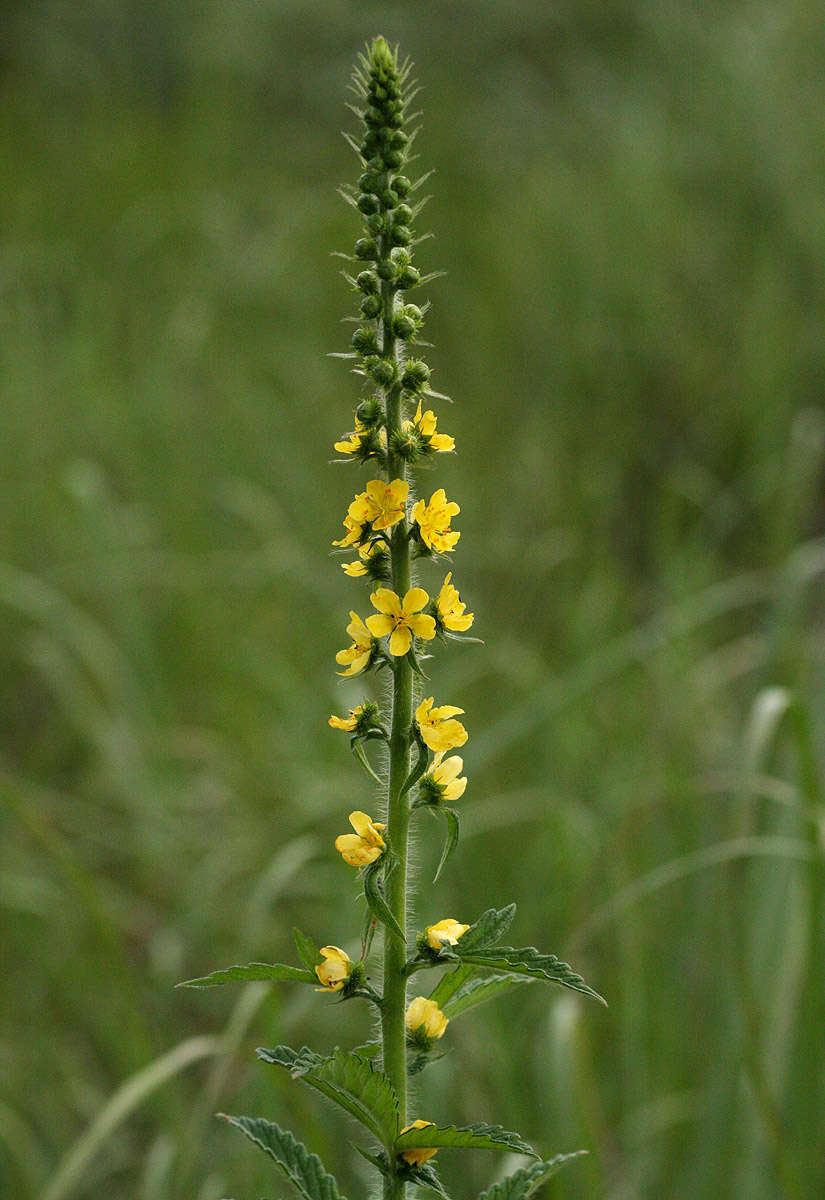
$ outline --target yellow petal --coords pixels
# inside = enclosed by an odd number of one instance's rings
[[[371,602],[378,612],[396,616],[400,615],[401,611],[401,604],[399,598],[395,592],[388,588],[380,587],[373,592],[370,597]]]
[[[417,636],[427,640],[435,638],[435,622],[433,617],[428,614],[412,614],[408,620],[410,629]]]
[[[401,626],[394,629],[390,638],[389,645],[389,652],[395,657],[401,657],[409,651],[411,645],[412,637],[410,629],[405,626]]]
[[[367,619],[367,626],[371,634],[376,637],[380,637],[385,636],[390,633],[395,629],[395,622],[391,616],[377,613],[370,615]]]
[[[428,593],[423,589],[419,587],[413,587],[405,594],[402,606],[404,612],[409,614],[418,612],[425,607],[429,600]]]

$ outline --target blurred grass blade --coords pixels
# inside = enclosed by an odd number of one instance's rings
[[[188,1039],[135,1074],[118,1089],[70,1150],[42,1194],[41,1200],[66,1200],[82,1181],[83,1175],[94,1157],[116,1130],[143,1102],[149,1095],[193,1063],[219,1053],[222,1047],[221,1039],[202,1036]]]

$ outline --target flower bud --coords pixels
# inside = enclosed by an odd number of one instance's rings
[[[364,260],[375,260],[378,256],[376,244],[372,238],[360,238],[355,245],[355,254],[357,258]]]
[[[412,239],[412,235],[409,227],[402,225],[395,225],[390,232],[391,239],[394,244],[400,246],[405,246],[409,245]]]
[[[417,1041],[427,1044],[442,1037],[448,1024],[448,1019],[435,1002],[422,996],[418,996],[410,1004],[406,1012],[405,1023],[412,1037]]]
[[[359,289],[366,295],[378,294],[380,290],[380,286],[377,278],[372,271],[366,270],[359,273],[356,279],[356,283]]]
[[[380,397],[373,396],[360,403],[356,409],[355,416],[363,425],[369,428],[373,428],[383,422],[384,414],[383,406]]]
[[[380,212],[374,212],[366,218],[366,225],[371,234],[376,236],[380,235],[385,229],[385,218]]]
[[[381,156],[388,169],[398,169],[402,165],[403,159],[402,153],[396,150],[390,149],[384,149]]]
[[[357,203],[357,207],[363,214],[368,215],[375,213],[378,208],[378,201],[375,195],[365,192],[358,196]]]
[[[411,187],[410,179],[402,175],[396,175],[392,182],[392,186],[402,200],[409,194]]]
[[[394,280],[396,273],[396,263],[391,259],[380,259],[376,265],[376,271],[379,277],[388,282]]]
[[[372,171],[366,171],[359,177],[358,186],[362,192],[366,192],[373,193],[377,192],[379,184],[379,175]]]
[[[364,361],[364,368],[373,380],[382,387],[389,388],[396,382],[398,374],[398,364],[393,360],[384,359],[374,355],[370,355]]]
[[[406,363],[401,382],[405,391],[416,393],[421,390],[428,383],[430,376],[430,369],[422,360],[411,360]]]
[[[373,319],[378,317],[381,311],[382,306],[381,299],[376,295],[367,295],[361,300],[360,309],[363,316],[369,319]]]
[[[401,1152],[400,1156],[404,1161],[413,1166],[420,1166],[434,1156],[437,1152],[437,1147],[416,1147]],[[400,1131],[402,1135],[414,1129],[425,1128],[434,1124],[429,1121],[418,1119],[406,1126]]]
[[[406,204],[399,204],[394,211],[394,221],[399,224],[409,224],[412,219],[413,215],[411,208]]]
[[[351,341],[353,348],[363,355],[377,355],[379,350],[378,339],[375,329],[361,326],[353,333]]]
[[[379,194],[379,199],[386,209],[393,209],[398,202],[398,196],[396,192],[390,188],[384,188]]]
[[[408,266],[399,271],[396,281],[397,286],[399,290],[408,290],[416,286],[420,281],[420,272],[414,266]]]
[[[342,990],[350,978],[354,964],[347,954],[337,946],[330,945],[321,948],[320,953],[324,962],[315,967],[315,973],[323,986],[320,990],[335,992]]]

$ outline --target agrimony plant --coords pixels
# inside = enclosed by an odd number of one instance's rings
[[[515,915],[515,905],[490,909],[472,922],[436,914],[431,924],[410,938],[406,925],[411,883],[408,860],[409,823],[427,809],[444,819],[444,842],[436,879],[459,841],[459,817],[455,806],[468,784],[459,750],[468,741],[461,708],[433,696],[422,666],[435,642],[464,641],[474,621],[448,570],[440,582],[439,562],[454,551],[461,534],[451,523],[461,510],[439,487],[415,500],[412,485],[416,468],[455,448],[453,438],[440,430],[432,403],[445,398],[430,389],[430,369],[416,350],[426,310],[407,296],[425,283],[413,261],[413,224],[425,201],[417,198],[424,177],[412,182],[405,173],[415,132],[409,133],[410,69],[381,37],[362,55],[354,76],[360,136],[348,138],[362,165],[357,187],[343,191],[365,226],[345,274],[361,307],[348,356],[365,383],[351,430],[334,446],[343,461],[362,464],[371,476],[349,505],[336,547],[348,555],[342,570],[370,590],[345,628],[350,643],[336,655],[342,677],[383,672],[391,684],[380,705],[368,697],[345,715],[331,715],[329,725],[349,735],[351,750],[381,792],[380,810],[350,812],[351,831],[338,834],[334,848],[358,874],[366,902],[359,960],[295,931],[298,965],[254,963],[218,971],[185,985],[203,988],[236,980],[275,980],[309,985],[345,1000],[374,1005],[381,1031],[380,1043],[321,1056],[307,1047],[259,1049],[259,1058],[326,1096],[362,1125],[367,1145],[358,1148],[375,1169],[385,1200],[401,1200],[409,1184],[447,1196],[432,1159],[441,1148],[514,1150],[535,1160],[484,1192],[480,1200],[522,1200],[577,1154],[543,1159],[515,1133],[484,1123],[461,1128],[409,1109],[408,1080],[435,1057],[452,1020],[481,1003],[526,982],[542,980],[601,999],[567,964],[554,956],[501,943]],[[266,1152],[307,1200],[340,1200],[337,1183],[311,1151],[275,1123],[262,1118],[228,1117],[229,1121]],[[416,994],[415,974],[436,967],[443,973],[429,995]],[[380,991],[368,981],[367,961],[380,948],[384,958]],[[432,594],[413,579],[417,566],[436,575]],[[371,761],[369,751],[381,742],[385,751]]]

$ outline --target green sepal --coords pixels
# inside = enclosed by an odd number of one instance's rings
[[[458,814],[454,809],[442,806],[438,809],[444,817],[447,827],[440,860],[432,883],[437,882],[447,861],[457,845],[459,840],[460,826]]]
[[[535,1191],[540,1186],[571,1161],[585,1155],[588,1151],[581,1150],[574,1152],[556,1155],[553,1159],[529,1164],[503,1180],[494,1184],[478,1196],[476,1200],[527,1200]]]
[[[296,927],[292,931],[296,950],[300,959],[314,976],[314,968],[322,962],[322,958],[319,947],[315,944],[313,940]]]
[[[400,791],[399,798],[405,796],[426,771],[429,759],[428,750],[420,734],[417,724],[413,724],[411,732],[417,746],[417,762],[408,775]]]
[[[386,1154],[373,1155],[356,1144],[352,1143],[354,1149],[367,1161],[376,1167],[382,1175],[387,1176],[389,1173],[389,1162]]]
[[[343,1200],[334,1177],[325,1170],[319,1157],[311,1152],[288,1131],[282,1129],[274,1123],[260,1118],[238,1117],[219,1114],[223,1120],[238,1128],[252,1141],[272,1157],[284,1173],[306,1200]]]
[[[408,1149],[431,1147],[445,1147],[469,1149],[509,1150],[538,1158],[537,1154],[518,1134],[505,1130],[498,1126],[491,1126],[484,1124],[476,1124],[468,1127],[441,1127],[430,1125],[420,1128],[411,1129],[398,1137],[395,1143],[394,1150],[397,1155]]]
[[[256,1053],[262,1061],[283,1067],[295,1078],[299,1078],[331,1099],[367,1128],[388,1150],[392,1149],[398,1128],[398,1098],[388,1078],[362,1057],[337,1048],[329,1058],[323,1058],[304,1048],[297,1052],[286,1046],[278,1046],[271,1050],[259,1048]]]
[[[390,910],[382,893],[379,880],[386,862],[386,854],[382,859],[366,867],[363,874],[364,893],[370,909],[377,919],[383,924],[401,941],[405,941],[403,932],[397,920]]]
[[[353,738],[351,742],[351,747],[353,754],[371,778],[380,785],[383,786],[384,782],[373,769],[368,760],[363,746],[360,739]]]
[[[205,988],[236,981],[292,981],[318,984],[318,979],[314,972],[283,964],[250,963],[245,965],[236,965],[213,972],[206,976],[184,981],[175,986],[180,987]]]
[[[593,998],[606,1006],[606,1001],[594,990],[587,985],[581,976],[574,972],[570,966],[553,955],[542,954],[533,947],[516,949],[508,947],[492,947],[480,953],[471,949],[469,954],[460,942],[453,950],[464,964],[508,974],[539,979],[545,982],[555,983]]]
[[[434,1166],[430,1162],[417,1166],[410,1165],[406,1174],[411,1183],[431,1189],[444,1200],[450,1200],[450,1196],[445,1190]]]

